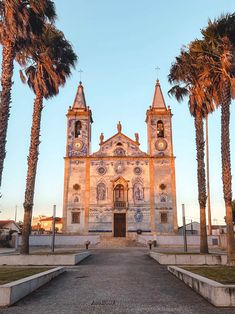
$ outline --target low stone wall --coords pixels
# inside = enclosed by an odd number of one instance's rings
[[[149,255],[159,263],[165,265],[225,265],[227,262],[227,257],[226,255],[208,254],[167,254],[150,251]]]
[[[3,285],[0,286],[0,306],[9,306],[13,304],[24,297],[40,287],[48,282],[65,271],[65,268],[61,267],[58,267],[51,270],[50,270],[22,279]]]
[[[62,235],[57,234],[55,237],[55,246],[59,247],[60,246],[84,246],[85,248],[85,242],[89,240],[91,245],[95,245],[99,243],[100,241],[100,236],[98,235],[84,235],[86,236],[78,235]],[[51,246],[52,236],[50,235],[31,235],[29,239],[29,245],[32,246]],[[21,236],[19,236],[19,245],[21,245]]]
[[[214,281],[201,276],[174,266],[168,266],[168,270],[175,276],[181,280],[187,285],[202,296],[208,301],[215,306],[220,307],[235,307],[235,285],[224,285]]]
[[[40,255],[1,255],[0,258],[0,265],[19,266],[19,265],[23,266],[36,265],[44,266],[51,265],[75,265],[82,261],[84,259],[91,255],[90,251],[85,251],[85,252],[74,254],[70,254]]]
[[[151,235],[138,235],[137,240],[138,242],[146,244],[149,240],[156,240],[157,242],[157,246],[164,246],[175,247],[184,246],[184,241],[183,236],[177,235],[159,235],[155,236]],[[187,242],[188,246],[199,246],[200,244],[200,236],[192,235],[187,235]],[[219,245],[219,236],[208,236],[208,245],[212,247],[214,240],[218,240],[216,241]]]

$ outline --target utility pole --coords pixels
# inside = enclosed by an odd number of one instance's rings
[[[211,235],[212,235],[212,230],[211,215],[211,211],[210,194],[210,184],[209,167],[209,144],[208,127],[208,115],[206,115],[206,157],[207,181],[207,196],[208,214],[208,234]]]
[[[15,207],[15,222],[17,222],[17,204]]]
[[[186,228],[185,213],[185,206],[186,205],[182,204],[182,211],[183,227],[183,231],[184,247],[184,252],[187,252],[187,241],[186,232]]]
[[[55,227],[56,211],[56,205],[53,205],[53,212],[52,227],[52,232],[51,247],[51,251],[54,252],[55,244]]]

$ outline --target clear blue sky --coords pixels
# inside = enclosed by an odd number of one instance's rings
[[[123,123],[123,132],[133,138],[135,132],[139,132],[142,150],[146,150],[146,134],[145,113],[152,100],[156,77],[155,66],[160,67],[159,77],[166,103],[171,106],[173,113],[173,129],[174,151],[176,158],[177,195],[179,223],[181,223],[181,204],[186,203],[186,217],[199,218],[197,198],[196,164],[193,120],[188,113],[187,102],[180,104],[168,97],[167,92],[170,87],[167,78],[170,66],[182,47],[200,35],[200,28],[206,26],[208,19],[217,17],[222,13],[235,11],[234,0],[163,1],[151,0],[140,1],[136,0],[68,0],[57,0],[56,4],[58,17],[57,27],[61,29],[72,44],[79,57],[79,63],[72,76],[57,97],[45,102],[45,106],[42,119],[41,140],[35,196],[34,216],[41,214],[51,215],[53,203],[57,205],[59,216],[62,212],[64,162],[66,134],[66,111],[73,102],[79,80],[78,68],[84,71],[82,78],[87,101],[93,111],[92,140],[92,151],[97,151],[100,132],[104,133],[106,139],[116,133],[116,125],[119,120]],[[15,206],[18,205],[18,218],[22,218],[26,171],[33,100],[33,93],[20,82],[16,64],[12,92],[12,104],[7,141],[7,156],[4,169],[2,191],[3,196],[0,202],[1,218],[14,218]],[[223,223],[224,209],[221,180],[220,141],[220,111],[210,116],[210,150],[212,218]],[[232,122],[231,133],[232,173],[234,178],[235,164],[235,126]],[[235,121],[235,108],[231,108],[231,121]]]

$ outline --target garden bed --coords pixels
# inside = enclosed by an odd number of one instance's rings
[[[219,282],[209,279],[198,274],[199,270],[197,269],[200,267],[187,267],[188,270],[174,266],[168,266],[168,271],[170,272],[179,279],[215,306],[220,307],[235,307],[235,284],[223,284]],[[205,272],[211,276],[213,274],[215,277],[215,272],[208,269],[206,269],[210,267],[201,267],[201,273]],[[223,280],[228,280],[228,275],[232,271],[227,267],[225,266],[221,268],[227,269],[226,273],[227,273]],[[218,280],[219,276],[221,281],[222,277],[222,270],[220,269],[220,274],[217,278]],[[192,272],[193,269],[198,271],[196,272]]]
[[[40,267],[42,268],[32,268],[26,267],[28,268],[22,267],[0,267],[0,285],[1,285],[14,281],[30,276],[35,275],[35,274],[49,270],[51,268]]]
[[[182,268],[191,272],[207,278],[218,282],[222,284],[229,284],[235,285],[235,267],[229,266],[201,266],[199,267],[189,266],[187,267],[182,267]]]
[[[38,254],[22,255],[18,254],[12,255],[1,255],[0,258],[0,265],[17,266],[29,266],[33,265],[38,266],[47,266],[51,265],[55,266],[66,265],[75,265],[82,261],[84,259],[91,255],[92,254],[88,251],[78,253],[74,254],[61,253],[57,254],[52,254],[46,253]]]
[[[19,276],[22,278],[17,280],[9,282],[0,286],[0,306],[9,306],[13,304],[24,297],[40,287],[48,282],[65,271],[65,268],[61,267],[56,267],[58,268],[48,269],[44,272],[45,268],[20,268],[16,268],[12,271],[12,275],[11,279],[9,274],[9,280],[13,279],[13,276]],[[37,273],[33,275],[28,276],[30,272],[34,272],[37,271]],[[9,271],[10,268],[5,268],[4,266],[3,270],[4,269]]]
[[[226,255],[214,254],[202,254],[196,253],[198,254],[192,253],[183,254],[175,253],[160,253],[152,251],[151,252],[150,250],[149,255],[159,263],[165,265],[225,265],[227,262],[227,257]]]

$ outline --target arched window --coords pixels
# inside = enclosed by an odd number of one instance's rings
[[[157,123],[157,137],[164,137],[164,125],[162,121],[163,120],[159,120]]]
[[[99,183],[97,186],[97,200],[105,200],[106,198],[106,187],[104,183]]]
[[[115,201],[124,201],[124,186],[120,184],[119,184],[115,187],[114,191],[114,195]]]
[[[79,120],[75,122],[75,128],[74,132],[75,134],[75,138],[77,138],[81,133],[82,124],[81,121],[79,121]]]

